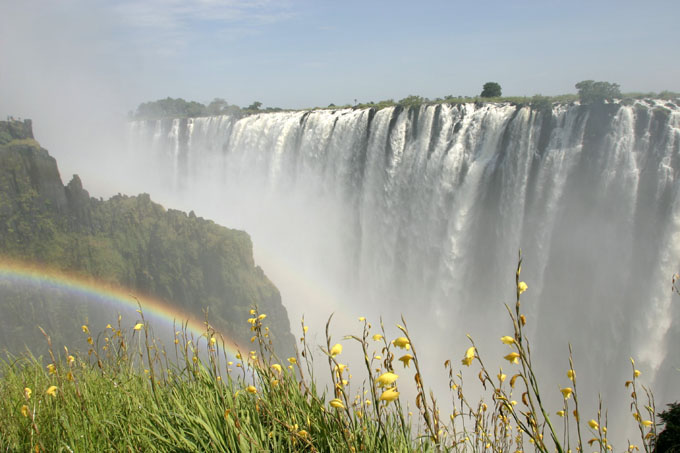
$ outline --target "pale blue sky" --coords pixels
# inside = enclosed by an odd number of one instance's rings
[[[676,33],[680,10],[679,1],[510,1],[464,2],[456,1],[404,2],[355,1],[129,0],[115,1],[93,0],[25,1],[15,2],[3,1],[0,7],[0,100],[2,113],[30,115],[21,102],[37,107],[51,97],[55,103],[82,96],[116,104],[116,110],[133,108],[140,102],[170,96],[206,102],[217,96],[242,107],[257,99],[266,105],[292,108],[379,100],[417,94],[433,98],[448,95],[477,95],[485,81],[499,81],[506,95],[556,94],[574,92],[574,83],[588,78],[618,82],[624,91],[680,90],[680,63]]]

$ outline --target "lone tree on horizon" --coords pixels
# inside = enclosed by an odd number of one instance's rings
[[[603,81],[585,80],[575,84],[576,89],[577,88],[580,101],[585,104],[598,103],[602,103],[605,101],[610,101],[621,97],[620,86],[617,84]]]
[[[501,97],[501,87],[499,83],[493,82],[488,82],[483,85],[483,90],[480,96],[486,98],[497,97]]]

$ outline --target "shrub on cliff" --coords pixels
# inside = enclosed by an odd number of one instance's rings
[[[620,86],[615,83],[601,81],[585,80],[577,83],[575,86],[578,90],[579,99],[583,104],[602,103],[605,101],[612,101],[616,98],[621,98]]]

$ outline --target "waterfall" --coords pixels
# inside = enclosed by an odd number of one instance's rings
[[[458,359],[466,347],[465,333],[470,333],[492,355],[500,353],[497,338],[511,329],[503,303],[513,303],[515,269],[519,248],[524,256],[523,277],[530,286],[522,301],[535,354],[558,359],[544,363],[540,371],[565,385],[567,343],[573,344],[575,363],[606,398],[610,387],[622,387],[630,372],[629,356],[635,357],[661,403],[679,399],[677,381],[680,365],[680,297],[671,292],[671,277],[680,267],[680,106],[663,101],[651,100],[588,106],[556,104],[551,111],[534,111],[528,107],[505,104],[426,105],[418,108],[352,109],[264,113],[241,118],[229,116],[132,122],[129,129],[137,157],[142,156],[156,169],[160,184],[202,206],[214,219],[250,231],[257,246],[283,269],[279,275],[297,279],[296,285],[319,286],[316,300],[283,299],[291,315],[318,310],[326,316],[336,309],[352,315],[404,315],[449,358]]]

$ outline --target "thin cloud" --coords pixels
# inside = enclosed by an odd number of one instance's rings
[[[180,0],[151,0],[143,2],[125,0],[110,8],[117,17],[120,26],[136,48],[142,49],[141,54],[169,57],[179,56],[193,46],[198,45],[203,41],[233,42],[246,37],[261,34],[266,27],[289,20],[296,15],[285,1],[207,0],[197,0],[189,2]]]
[[[254,2],[242,0],[199,0],[192,2],[177,0],[152,0],[142,3],[135,1],[125,1],[116,5],[113,10],[126,22],[131,26],[152,31],[186,31],[201,22],[214,26],[248,24],[254,27],[286,20],[293,16],[286,3],[265,1]]]

